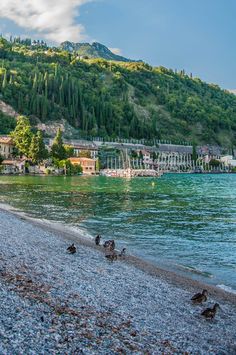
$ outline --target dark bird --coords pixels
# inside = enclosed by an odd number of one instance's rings
[[[76,248],[74,244],[74,243],[68,247],[67,250],[70,254],[72,254],[76,253]]]
[[[194,303],[199,303],[206,302],[207,300],[208,292],[205,288],[202,292],[203,293],[198,293],[194,295],[191,299],[193,302]]]
[[[96,245],[100,245],[101,237],[102,236],[98,235],[95,237],[95,243]]]
[[[120,253],[119,256],[120,257],[124,257],[126,254],[126,248],[123,248]]]
[[[113,251],[115,248],[115,244],[114,240],[109,240],[104,242],[103,246],[111,251]]]
[[[220,308],[219,304],[217,303],[215,303],[213,307],[214,308],[208,308],[204,310],[201,314],[203,316],[208,319],[213,319],[215,317],[217,309]]]

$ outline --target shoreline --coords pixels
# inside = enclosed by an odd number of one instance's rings
[[[201,355],[220,354],[234,355],[236,351],[236,337],[235,333],[236,313],[235,296],[213,287],[207,286],[209,298],[203,305],[195,305],[190,301],[193,294],[202,290],[203,284],[161,269],[134,256],[128,256],[125,260],[109,261],[104,256],[104,248],[95,246],[94,240],[85,238],[81,235],[61,225],[42,220],[36,220],[6,205],[0,205],[0,354],[54,354],[119,355],[197,354]],[[206,320],[200,313],[205,309],[214,305],[217,301],[220,305],[220,309],[213,320]],[[67,248],[74,241],[78,251],[72,255],[67,252]]]
[[[211,284],[199,281],[194,279],[163,268],[132,254],[128,254],[122,262],[126,263],[150,275],[161,279],[173,285],[193,293],[200,289],[208,289],[210,294],[214,297],[224,302],[229,302],[236,305],[236,293],[224,290],[224,289]],[[9,205],[0,203],[0,211],[12,214],[18,218],[26,221],[46,231],[56,233],[59,238],[65,240],[80,244],[105,255],[105,252],[102,246],[96,246],[92,238],[82,236],[79,232],[73,231],[70,227],[57,222],[52,222],[48,220],[32,218],[24,212],[22,212]]]

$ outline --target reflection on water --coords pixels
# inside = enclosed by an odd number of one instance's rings
[[[182,272],[191,274],[193,277],[217,284],[223,284],[236,288],[236,175],[206,175],[170,174],[156,180],[147,178],[126,179],[99,177],[88,178],[82,177],[0,177],[0,197],[3,202],[8,203],[36,217],[41,217],[84,228],[93,235],[100,234],[106,238],[115,238],[120,246],[126,244],[129,250],[155,263]]]

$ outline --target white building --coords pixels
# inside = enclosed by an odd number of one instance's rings
[[[234,160],[232,155],[228,155],[226,156],[222,156],[220,159],[220,160],[225,166],[230,167],[236,167],[236,160],[235,158]]]
[[[0,154],[3,158],[7,159],[12,157],[12,156],[14,145],[11,137],[7,136],[1,136],[0,139]]]

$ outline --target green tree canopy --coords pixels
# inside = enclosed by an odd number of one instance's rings
[[[37,131],[37,132],[32,138],[29,150],[29,156],[34,164],[41,162],[43,159],[47,158],[48,154],[43,141],[43,136],[41,131]]]
[[[59,128],[58,130],[56,136],[53,142],[53,144],[51,148],[51,156],[55,159],[62,160],[67,158],[66,150],[63,144],[62,133],[62,132]]]
[[[20,154],[24,155],[29,158],[29,151],[31,143],[32,137],[31,127],[30,122],[28,118],[24,116],[19,116],[17,119],[17,124],[15,129],[12,133],[11,135],[13,139],[13,141]]]

